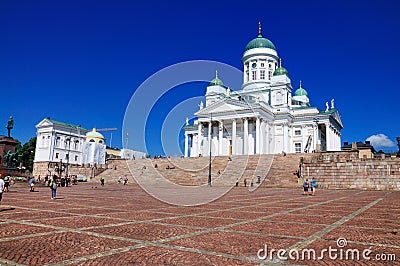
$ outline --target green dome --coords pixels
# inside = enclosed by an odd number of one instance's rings
[[[218,77],[218,71],[216,71],[216,75],[214,79],[211,81],[209,86],[224,86],[223,82]]]
[[[274,71],[273,76],[285,75],[287,76],[289,75],[287,70],[285,68],[281,67],[278,68]]]
[[[279,58],[279,68],[278,68],[274,71],[273,76],[275,76],[284,75],[289,76],[288,71],[283,67],[282,66],[282,60],[283,59]]]
[[[224,86],[222,80],[221,80],[217,77],[215,78],[210,82],[210,86],[216,86],[216,85],[220,86]]]
[[[269,40],[265,38],[264,39],[260,33],[258,36],[258,37],[252,40],[247,44],[245,48],[245,52],[251,49],[258,48],[268,48],[272,49],[276,51],[276,49],[273,43]]]
[[[297,96],[301,96],[305,95],[303,96],[308,96],[308,94],[306,90],[302,88],[300,88],[296,90],[294,95]]]
[[[307,91],[303,88],[302,87],[302,83],[300,80],[300,86],[295,92],[294,96],[307,96],[308,98],[308,94]]]

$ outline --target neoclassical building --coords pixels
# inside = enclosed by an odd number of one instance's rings
[[[300,87],[293,92],[291,81],[287,70],[282,66],[282,62],[273,43],[262,36],[261,25],[259,24],[258,36],[246,45],[242,59],[243,67],[243,83],[240,90],[230,90],[218,76],[218,72],[207,88],[205,98],[205,105],[201,101],[200,108],[195,114],[197,118],[191,126],[186,121],[184,157],[208,156],[211,152],[211,156],[242,155],[288,153],[295,153],[319,151],[339,151],[341,147],[341,131],[343,127],[338,111],[335,107],[333,98],[323,111],[310,105],[310,100],[307,92],[300,80]]]

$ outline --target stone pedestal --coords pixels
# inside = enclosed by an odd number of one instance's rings
[[[7,175],[14,176],[24,176],[23,172],[22,174],[19,168],[4,166],[4,155],[9,151],[12,153],[16,152],[15,151],[15,146],[17,145],[17,141],[15,140],[11,137],[4,136],[0,136],[0,173],[3,177]]]

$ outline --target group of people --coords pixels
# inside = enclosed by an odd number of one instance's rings
[[[316,189],[317,185],[316,178],[315,180],[314,176],[310,182],[307,178],[304,182],[303,185],[303,191],[304,189],[303,195],[310,195],[315,196]]]
[[[128,179],[125,175],[124,177],[120,176],[119,175],[118,182],[119,184],[124,183],[122,184],[126,185],[128,181]]]

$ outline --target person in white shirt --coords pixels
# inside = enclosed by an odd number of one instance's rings
[[[0,208],[1,206],[1,202],[4,189],[5,183],[1,176],[1,173],[0,175]]]

